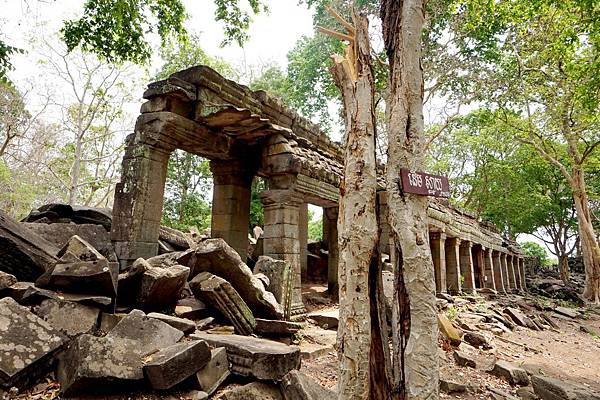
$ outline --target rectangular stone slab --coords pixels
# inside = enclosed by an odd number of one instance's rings
[[[199,340],[198,341],[178,343],[163,349],[147,357],[145,360],[144,372],[152,387],[159,390],[169,389],[191,376],[207,364],[211,357],[210,349],[205,341]]]
[[[213,347],[225,347],[226,349],[232,372],[239,375],[253,377],[262,380],[274,380],[279,381],[291,370],[300,368],[301,361],[300,354],[300,348],[296,346],[289,346],[281,343],[259,338],[236,335],[210,334],[202,332],[191,334],[191,338],[204,340]]]
[[[198,388],[204,392],[209,396],[213,394],[218,388],[230,375],[229,366],[226,349],[224,347],[220,347],[211,350],[211,358],[207,365],[205,366],[196,373],[196,377]]]
[[[115,298],[117,294],[117,284],[119,269],[118,263],[112,263],[103,258],[96,261],[82,261],[70,263],[60,263],[55,266],[51,273],[45,275],[36,281],[36,286],[62,291],[69,293],[75,293],[105,296]]]
[[[52,362],[55,355],[67,341],[66,337],[48,323],[32,313],[26,308],[17,303],[11,298],[0,299],[0,387],[8,388],[12,386],[23,387],[47,371]]]
[[[20,225],[2,211],[0,211],[0,270],[12,274],[20,281],[34,281],[41,275],[55,264],[57,260],[56,255],[59,249],[48,242],[39,236]]]

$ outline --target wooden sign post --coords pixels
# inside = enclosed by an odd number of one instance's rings
[[[450,197],[449,181],[447,177],[437,175],[433,175],[421,172],[413,171],[403,168],[401,171],[401,177],[402,187],[404,192],[429,196],[446,198]]]

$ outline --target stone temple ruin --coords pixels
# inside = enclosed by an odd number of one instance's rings
[[[143,106],[133,134],[128,137],[121,181],[116,188],[111,237],[121,264],[129,264],[140,257],[147,258],[157,255],[159,232],[168,159],[171,152],[180,149],[209,159],[214,179],[214,189],[211,234],[224,239],[245,261],[247,249],[251,182],[256,175],[266,180],[267,189],[261,193],[265,217],[263,241],[263,254],[289,262],[293,272],[291,315],[300,315],[303,311],[301,296],[301,277],[307,262],[307,203],[324,208],[323,228],[328,247],[328,287],[334,292],[337,287],[337,204],[343,164],[342,149],[314,125],[264,91],[252,92],[247,88],[224,78],[208,67],[198,66],[172,74],[168,79],[150,84],[143,97],[148,100]],[[494,227],[480,223],[470,214],[438,201],[432,201],[429,208],[430,242],[435,268],[437,291],[453,293],[488,288],[502,292],[525,289],[524,256],[516,244],[504,239]],[[381,253],[388,253],[387,227],[382,227]],[[386,192],[382,189],[379,193],[381,205],[385,205]],[[386,207],[381,206],[381,221],[386,221]]]
[[[242,391],[238,398],[262,398],[247,391],[272,390],[290,400],[328,399],[336,395],[299,370],[307,350],[301,338],[309,333],[311,322],[297,323],[306,315],[301,292],[303,276],[308,275],[308,202],[324,208],[323,232],[329,293],[337,293],[337,206],[343,161],[341,147],[328,139],[318,128],[264,92],[254,92],[222,77],[209,68],[200,66],[173,74],[166,80],[150,84],[134,132],[127,139],[121,182],[117,185],[113,211],[58,204],[43,205],[19,223],[0,211],[0,399],[7,390],[35,390],[35,385],[45,378],[56,381],[49,390],[68,398],[113,391],[124,393],[153,390],[194,390],[190,398],[203,399],[219,395],[230,375],[256,381],[232,390]],[[429,208],[430,245],[435,266],[436,286],[439,295],[481,292],[492,295],[525,291],[524,256],[516,244],[505,239],[492,227],[478,222],[472,215],[432,199]],[[214,179],[211,238],[181,232],[160,225],[168,159],[176,148],[208,158]],[[261,176],[267,187],[260,195],[265,210],[261,257],[257,257],[253,270],[246,264],[252,180]],[[535,315],[530,319],[511,308],[504,312],[518,325],[541,329],[551,321]],[[309,313],[309,319],[325,330],[337,327],[339,316]],[[391,316],[390,271],[383,271],[386,316]],[[379,193],[381,221],[386,221],[386,194],[382,187]],[[382,226],[381,253],[389,253],[388,227]],[[450,322],[438,313],[439,329],[450,337]],[[319,337],[336,337],[332,330],[328,335],[318,331]],[[501,314],[492,318],[510,324]]]

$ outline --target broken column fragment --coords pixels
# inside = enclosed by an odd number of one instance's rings
[[[290,315],[291,299],[293,284],[291,266],[289,262],[282,260],[277,260],[267,256],[260,256],[254,268],[255,274],[264,274],[269,280],[268,290],[274,295],[276,300],[282,307],[285,315]]]
[[[197,340],[198,341],[178,343],[163,349],[147,357],[145,361],[144,372],[152,387],[160,390],[169,389],[193,375],[208,363],[211,357],[211,352],[205,341]]]
[[[248,306],[229,282],[208,272],[202,272],[195,277],[189,284],[194,295],[204,302],[209,304],[215,308],[232,323],[239,334],[248,335],[254,331],[256,324],[254,317]]]
[[[190,269],[180,265],[176,265],[165,268],[155,267],[150,267],[143,273],[139,290],[136,300],[138,306],[145,310],[160,310],[174,306],[179,299],[188,277]]]
[[[192,277],[201,272],[210,272],[228,281],[258,316],[270,319],[283,319],[283,309],[276,300],[272,293],[265,290],[263,283],[253,275],[250,269],[241,259],[238,253],[222,239],[218,238],[206,240],[198,244],[196,248],[185,253],[180,257],[179,262],[190,267]]]
[[[58,252],[57,248],[39,236],[20,225],[0,210],[0,270],[13,275],[20,281],[34,281],[41,275],[49,269],[54,266],[57,260],[55,256]]]
[[[289,371],[300,368],[300,348],[296,346],[290,346],[274,341],[252,337],[236,335],[215,334],[211,334],[203,332],[199,332],[191,335],[192,338],[204,340],[210,345],[214,347],[225,347],[226,349],[232,372],[239,375],[252,377],[262,380],[281,380]]]
[[[8,388],[12,386],[23,387],[33,383],[37,378],[46,373],[53,362],[55,355],[67,341],[65,336],[47,322],[33,314],[25,307],[19,305],[11,298],[2,298],[0,302],[0,387]]]
[[[226,349],[224,347],[220,347],[211,350],[211,358],[207,365],[205,366],[196,373],[196,381],[199,389],[206,393],[209,396],[213,394],[218,388],[230,375],[229,366]]]
[[[149,317],[139,310],[133,310],[124,318],[108,333],[106,337],[123,338],[135,340],[138,344],[147,354],[178,342],[183,336],[183,332],[175,328],[164,322]]]
[[[100,311],[98,308],[72,302],[48,299],[42,302],[35,312],[40,317],[46,321],[56,329],[71,337],[86,333],[92,333],[98,326],[98,322]]]
[[[115,298],[117,294],[118,263],[111,263],[103,257],[94,261],[80,261],[68,263],[58,263],[52,270],[45,274],[36,281],[36,287],[45,288],[71,293],[86,294],[104,296]]]

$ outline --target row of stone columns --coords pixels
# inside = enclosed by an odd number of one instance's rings
[[[473,292],[480,288],[488,288],[503,293],[526,290],[525,283],[524,258],[507,253],[487,248],[480,245],[474,246],[473,242],[454,237],[447,237],[445,233],[439,232],[430,232],[430,245],[435,272],[436,292],[455,294],[462,292]]]

